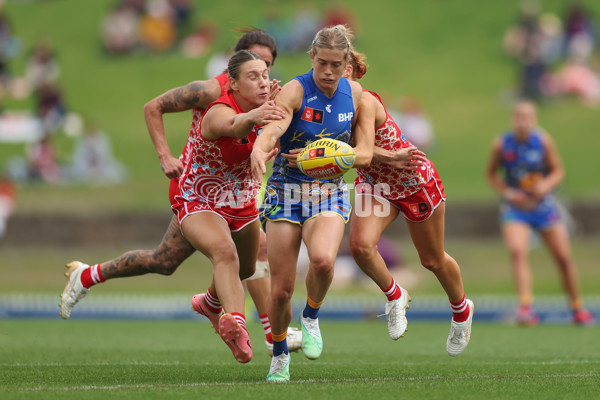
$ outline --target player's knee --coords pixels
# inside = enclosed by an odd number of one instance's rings
[[[356,238],[350,238],[350,247],[351,253],[355,260],[362,260],[370,258],[377,249],[376,247],[377,246],[362,238],[358,237]]]
[[[526,261],[527,257],[527,252],[526,250],[516,249],[509,249],[509,256],[513,263],[518,263]]]
[[[442,269],[444,264],[443,261],[443,257],[429,256],[425,256],[420,258],[421,264],[423,267],[434,273]]]
[[[209,257],[212,260],[213,264],[222,263],[231,265],[232,264],[238,264],[238,259],[237,250],[233,241],[225,241],[227,242],[218,243],[211,247],[211,253]]]
[[[286,305],[290,302],[292,297],[293,291],[293,286],[279,286],[281,287],[274,288],[271,292],[270,297],[271,295],[271,301],[278,307]]]
[[[311,258],[310,263],[310,267],[312,271],[316,274],[320,276],[326,276],[330,275],[333,271],[334,264],[336,259],[327,255],[316,255]]]

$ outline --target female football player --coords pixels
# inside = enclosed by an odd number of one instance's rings
[[[89,289],[96,284],[116,278],[136,276],[153,273],[169,276],[196,250],[181,234],[175,215],[171,221],[160,244],[153,250],[131,250],[114,259],[97,264],[88,265],[77,260],[68,264],[67,283],[61,297],[60,314],[64,319],[68,319],[74,306],[88,293]],[[223,74],[205,81],[194,81],[184,86],[170,90],[148,102],[144,108],[147,126],[150,134],[155,141],[164,142],[158,145],[162,150],[159,155],[162,169],[166,176],[176,180],[183,170],[181,159],[173,156],[166,142],[163,114],[192,110],[192,121],[190,132],[198,131],[201,118],[209,104],[221,96],[228,87],[228,78],[226,70]],[[267,304],[270,287],[269,270],[266,255],[266,240],[261,232],[261,248],[254,276],[244,281],[254,302],[265,332],[267,348],[272,351],[272,344]],[[254,29],[244,33],[236,44],[235,51],[250,50],[261,56],[270,69],[277,57],[277,47],[274,39],[263,30]],[[193,296],[192,303],[194,310],[206,316],[217,330],[220,313],[212,314],[206,305],[207,296],[218,297],[215,293],[203,293]],[[289,335],[291,350],[298,350],[301,343],[301,333],[294,328],[290,328]],[[271,99],[279,89],[274,80],[272,86]]]
[[[522,101],[515,106],[513,114],[513,130],[495,139],[486,171],[486,176],[489,183],[502,197],[500,216],[504,241],[509,251],[520,305],[517,315],[517,322],[522,325],[536,325],[540,320],[533,308],[533,287],[531,270],[528,258],[529,245],[532,232],[537,232],[543,239],[559,267],[564,287],[569,297],[573,314],[573,322],[577,324],[591,324],[594,318],[583,306],[578,283],[577,270],[572,257],[568,232],[559,212],[557,201],[552,194],[553,189],[563,180],[565,173],[557,148],[550,136],[537,127],[536,107],[532,102]],[[503,180],[497,174],[500,169],[504,170],[505,175]]]
[[[300,319],[303,334],[302,350],[309,359],[318,359],[324,346],[319,327],[318,314],[332,280],[334,263],[350,210],[347,188],[342,178],[316,180],[303,174],[289,162],[286,156],[292,149],[299,149],[320,138],[329,138],[349,142],[353,130],[355,134],[356,167],[369,165],[372,155],[373,113],[361,107],[362,87],[342,77],[350,51],[347,27],[339,25],[320,30],[311,44],[310,55],[313,69],[284,85],[275,102],[287,113],[285,118],[265,126],[255,144],[252,154],[252,167],[256,180],[266,172],[265,163],[270,153],[280,140],[281,151],[274,160],[273,173],[269,180],[264,204],[265,208],[268,259],[271,269],[271,305],[269,313],[274,344],[272,361],[267,381],[289,381],[289,354],[286,341],[286,332],[292,317],[291,299],[294,289],[296,266],[301,240],[306,244],[310,263],[306,278],[307,302]]]
[[[425,156],[403,137],[402,133],[386,110],[377,94],[371,92],[370,98],[375,104],[375,144],[373,162],[368,166],[357,170],[358,175],[355,181],[356,196],[350,231],[350,243],[352,254],[360,268],[377,284],[387,297],[388,301],[385,308],[390,338],[395,340],[403,335],[407,326],[405,311],[410,299],[406,290],[396,284],[377,249],[377,244],[384,230],[402,213],[406,220],[412,240],[423,266],[433,272],[448,296],[452,312],[451,329],[445,346],[449,355],[456,356],[464,350],[469,342],[474,308],[472,301],[466,298],[459,266],[455,260],[445,252],[444,245],[445,195],[441,180],[435,167]],[[359,80],[367,71],[365,57],[351,48],[347,75]]]

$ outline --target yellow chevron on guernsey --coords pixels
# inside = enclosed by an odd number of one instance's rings
[[[342,175],[354,166],[355,158],[355,153],[353,148],[348,144],[338,140],[328,138],[324,138],[313,142],[303,149],[299,155],[297,161],[298,168],[306,175],[313,178],[326,179],[334,178]]]

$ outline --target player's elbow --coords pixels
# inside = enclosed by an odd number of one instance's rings
[[[155,100],[151,100],[144,105],[144,114],[147,118],[152,115],[159,111],[159,109],[156,101]]]

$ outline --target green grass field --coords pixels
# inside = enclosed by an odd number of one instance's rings
[[[444,352],[448,329],[447,323],[410,323],[406,337],[395,343],[388,338],[385,324],[381,322],[339,322],[323,320],[321,326],[325,341],[324,353],[319,360],[309,361],[299,352],[292,355],[290,384],[267,384],[265,380],[270,361],[262,340],[261,327],[256,324],[249,325],[254,344],[255,357],[247,366],[236,363],[225,344],[213,333],[210,324],[195,322],[53,321],[0,321],[0,396],[4,399],[193,399],[203,398],[367,399],[399,398],[420,399],[478,399],[485,398],[538,399],[591,399],[600,397],[600,351],[597,344],[600,328],[579,328],[568,326],[542,326],[531,328],[474,323],[471,342],[463,354],[453,359]]]
[[[506,94],[515,86],[518,69],[516,63],[504,55],[501,44],[504,31],[518,16],[519,1],[475,3],[463,0],[418,2],[385,0],[372,3],[350,0],[345,1],[361,24],[355,44],[369,57],[370,71],[361,81],[365,87],[393,97],[408,94],[418,94],[433,121],[438,142],[429,155],[439,168],[449,197],[460,200],[493,201],[496,197],[483,179],[483,171],[492,138],[509,127],[510,112]],[[116,210],[155,210],[168,208],[167,179],[161,174],[158,161],[145,127],[142,109],[144,103],[171,88],[198,79],[203,79],[207,58],[187,59],[175,51],[164,54],[111,58],[102,53],[99,37],[100,19],[115,0],[78,1],[74,0],[38,2],[7,2],[4,8],[22,41],[26,52],[11,62],[10,68],[16,76],[22,76],[27,52],[39,38],[47,37],[56,45],[62,71],[61,82],[69,108],[101,126],[112,138],[116,156],[131,169],[130,182],[106,195],[106,188],[25,186],[21,188],[18,212],[108,212]],[[589,133],[597,124],[597,110],[586,108],[573,98],[545,104],[540,110],[541,124],[554,135],[563,156],[568,174],[562,189],[566,196],[576,200],[600,198],[600,186],[589,181],[589,160],[595,159],[598,140]],[[237,0],[225,2],[196,2],[194,21],[215,20],[219,25],[221,34],[212,52],[220,51],[234,44],[237,36],[230,31],[237,26],[256,25],[260,27],[265,15],[274,11],[291,18],[297,6],[294,2],[248,2]],[[282,54],[277,61],[275,72],[285,81],[311,68],[307,54]],[[188,113],[165,117],[170,146],[175,154],[179,152],[187,136],[190,118]],[[23,146],[4,144],[0,148],[0,165],[9,157],[23,153]],[[562,14],[569,1],[563,0],[543,1],[543,11]],[[68,161],[73,144],[71,139],[57,138],[61,159]],[[32,100],[19,101],[5,99],[5,109],[31,109]],[[322,11],[329,2],[311,0],[305,2]],[[600,3],[591,0],[583,2],[599,16]]]
[[[292,383],[272,386],[265,383],[269,362],[258,323],[249,324],[256,356],[249,365],[238,365],[226,347],[205,322],[180,321],[46,320],[0,319],[0,399],[5,399],[166,398],[391,399],[439,399],[458,398],[591,399],[600,397],[600,350],[598,343],[600,327],[579,329],[568,325],[543,325],[530,329],[475,322],[472,341],[465,353],[454,359],[445,354],[448,323],[409,322],[409,331],[402,341],[390,341],[383,321],[321,321],[326,349],[321,359],[309,362],[301,353],[292,355]],[[496,198],[483,179],[483,170],[491,139],[508,127],[510,112],[506,95],[514,86],[518,67],[501,52],[503,30],[517,19],[519,0],[479,3],[463,0],[416,2],[389,0],[374,2],[347,0],[362,25],[355,45],[369,57],[370,70],[362,82],[365,87],[388,95],[418,94],[433,121],[438,143],[428,154],[440,169],[449,198],[459,201],[493,202]],[[99,213],[168,210],[167,185],[144,125],[142,104],[169,89],[204,77],[206,58],[192,60],[175,53],[109,58],[101,51],[98,33],[101,17],[116,0],[57,0],[53,1],[10,1],[3,5],[27,51],[10,64],[15,76],[23,73],[26,53],[38,39],[48,36],[56,46],[62,71],[61,82],[70,109],[99,124],[111,136],[116,156],[131,169],[131,180],[119,188],[32,185],[19,187],[18,213]],[[598,125],[598,110],[585,108],[572,98],[545,104],[540,109],[541,124],[554,135],[566,164],[567,178],[561,190],[569,200],[597,200],[600,196],[598,181],[590,181],[590,160],[596,159],[597,138],[590,134]],[[74,259],[92,263],[110,259],[133,247],[125,242],[122,247],[66,248],[0,247],[0,294],[60,294],[64,285],[64,264]],[[448,238],[446,248],[460,263],[468,295],[510,295],[514,292],[506,250],[499,240],[459,240]],[[150,276],[110,281],[89,294],[194,294],[207,288],[211,267],[204,257],[195,254],[172,277]],[[288,16],[294,13],[296,2],[238,1],[196,2],[195,20],[216,20],[222,32],[213,52],[232,46],[237,37],[229,30],[241,25],[257,25],[270,8]],[[599,296],[598,238],[578,238],[573,244],[584,296]],[[563,296],[556,268],[543,248],[532,251],[536,295]],[[441,295],[441,288],[431,273],[421,268],[411,243],[403,238],[398,242],[406,260],[406,268],[418,278],[409,288],[414,296]],[[169,141],[174,154],[183,146],[189,127],[189,113],[165,117]],[[275,72],[286,81],[310,68],[307,55],[280,55]],[[332,289],[332,294],[343,296],[371,293],[380,296],[373,286],[356,285]],[[23,152],[23,145],[0,144],[0,166],[10,157]],[[67,161],[74,145],[69,138],[57,137],[61,160]],[[5,109],[32,109],[32,100],[4,99]],[[543,11],[563,12],[567,0],[544,0]],[[600,16],[600,3],[590,0],[584,2]],[[320,11],[330,2],[306,0]],[[301,280],[295,294],[303,296]]]

